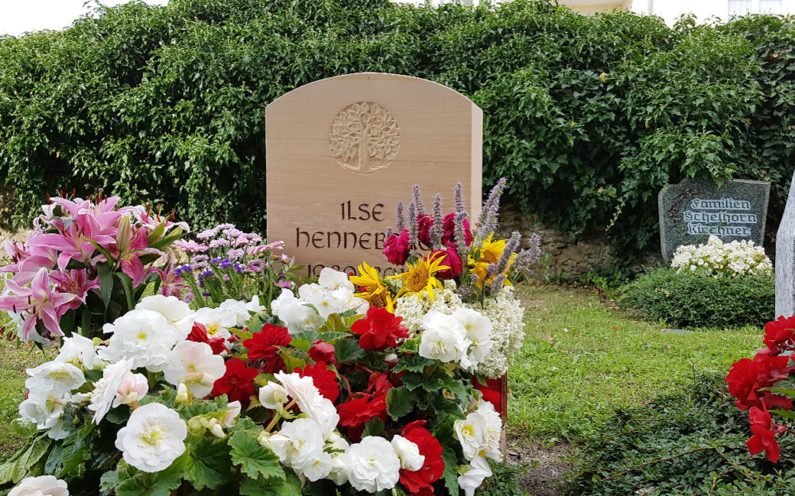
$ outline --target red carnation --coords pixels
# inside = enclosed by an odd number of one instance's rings
[[[450,213],[445,216],[443,220],[443,232],[442,243],[447,245],[456,243],[455,232],[455,213]],[[473,242],[473,236],[471,232],[469,223],[467,219],[463,218],[462,220],[464,233],[465,243],[467,247]]]
[[[433,494],[432,484],[442,476],[444,471],[444,462],[442,458],[443,448],[437,439],[423,427],[427,423],[423,419],[408,424],[403,428],[401,435],[418,446],[420,454],[425,457],[424,463],[421,469],[417,471],[400,470],[400,481],[411,494]]]
[[[296,367],[294,371],[298,373],[302,377],[311,377],[315,386],[324,397],[328,399],[333,403],[339,397],[339,387],[336,374],[333,370],[327,368],[326,362],[319,362],[314,365],[307,364],[303,369]]]
[[[417,233],[418,240],[426,246],[430,246],[430,231],[434,223],[433,216],[426,214],[417,214],[417,224],[418,228]]]
[[[359,320],[354,323],[351,328],[352,332],[361,336],[359,340],[359,346],[365,350],[382,350],[391,347],[397,346],[397,339],[404,339],[408,337],[408,329],[400,325],[403,317],[397,317],[386,309],[382,308],[371,307],[367,312],[366,317]]]
[[[332,345],[321,340],[314,340],[308,352],[310,358],[316,362],[325,362],[333,365],[337,365],[337,359],[335,355],[335,347]]]
[[[390,263],[397,265],[403,265],[409,256],[409,231],[405,229],[399,234],[393,234],[388,238],[384,244],[384,248],[383,252]]]
[[[187,338],[188,341],[207,343],[211,347],[213,354],[219,354],[226,351],[225,341],[223,337],[209,338],[206,328],[202,323],[195,322],[190,333]]]
[[[440,271],[436,274],[439,279],[446,280],[453,279],[459,276],[463,270],[463,263],[454,246],[441,250],[434,250],[428,258],[439,257],[440,265],[449,267],[449,269],[445,269]]]
[[[283,360],[278,356],[279,346],[286,346],[291,342],[292,338],[286,328],[269,324],[265,324],[261,331],[253,334],[252,338],[248,339],[243,342],[244,346],[248,349],[248,357],[249,361],[264,360],[262,371],[272,373],[280,370],[283,366]]]
[[[249,403],[251,397],[254,393],[255,389],[253,381],[258,374],[258,370],[247,367],[243,361],[237,358],[232,358],[226,361],[226,373],[214,383],[211,395],[217,397],[226,394],[230,401],[239,401],[245,405]]]
[[[782,316],[775,321],[769,322],[765,325],[765,330],[764,343],[770,350],[772,354],[776,355],[795,346],[795,340],[792,339],[795,335],[795,316],[786,318]]]

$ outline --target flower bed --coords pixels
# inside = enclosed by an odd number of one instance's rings
[[[524,272],[539,255],[537,239],[523,252],[517,232],[508,240],[493,240],[502,181],[487,201],[474,233],[470,232],[460,193],[456,191],[456,212],[443,217],[438,194],[431,214],[425,214],[418,189],[408,208],[408,220],[399,208],[398,231],[389,235],[384,254],[397,265],[396,275],[385,279],[363,262],[357,276],[324,269],[318,282],[292,289],[289,259],[272,254],[279,244],[262,245],[256,233],[237,233],[232,226],[199,233],[199,239],[176,243],[195,255],[188,266],[162,272],[181,285],[180,297],[164,292],[170,285],[160,285],[160,293],[133,301],[127,311],[108,319],[94,339],[75,332],[63,339],[57,358],[28,371],[27,398],[20,404],[18,428],[28,433],[31,442],[0,467],[0,484],[18,484],[11,494],[144,494],[190,494],[194,491],[222,490],[242,494],[343,494],[391,492],[395,494],[473,494],[502,458],[499,446],[502,424],[498,410],[500,393],[488,386],[505,371],[522,337],[522,309],[511,293],[511,278]],[[211,238],[227,240],[213,248],[236,250],[231,241],[246,247],[237,260],[195,260],[201,244]],[[7,271],[20,278],[29,256],[21,255]],[[43,315],[28,311],[34,327],[47,326]],[[244,258],[264,255],[256,269]],[[56,296],[64,289],[50,282],[48,289]],[[103,248],[113,253],[118,241]]]

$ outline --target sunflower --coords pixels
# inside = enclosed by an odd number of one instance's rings
[[[441,281],[434,276],[439,271],[451,268],[441,264],[443,259],[443,253],[439,252],[435,252],[425,258],[419,260],[414,264],[407,264],[408,270],[407,272],[388,277],[391,279],[403,279],[403,286],[395,297],[398,298],[404,294],[417,294],[418,300],[426,290],[432,302],[434,298],[433,288],[444,289]]]
[[[354,295],[368,301],[372,307],[381,308],[386,308],[389,312],[394,313],[394,302],[391,294],[388,288],[382,282],[376,269],[370,266],[365,262],[357,266],[360,276],[350,276],[349,280],[361,290]]]

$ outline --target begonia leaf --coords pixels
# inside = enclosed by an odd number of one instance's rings
[[[396,420],[409,413],[414,409],[415,401],[415,394],[405,386],[399,386],[401,387],[392,388],[387,395],[387,412],[392,419]]]
[[[301,482],[293,472],[289,471],[285,477],[279,478],[272,477],[268,478],[263,477],[257,478],[244,477],[241,481],[239,491],[240,495],[251,496],[301,496]]]
[[[459,489],[457,477],[458,477],[458,469],[456,452],[445,444],[442,456],[445,465],[443,477],[445,486],[447,489],[449,494],[454,495],[459,494]]]
[[[197,441],[190,443],[188,447],[188,457],[184,466],[184,476],[195,488],[200,490],[205,488],[214,489],[229,482],[230,469],[231,463],[228,445],[222,441],[206,438],[202,438]]]
[[[254,432],[250,431],[238,430],[231,435],[228,442],[231,447],[231,454],[232,462],[236,465],[240,465],[242,473],[254,479],[261,477],[266,479],[270,478],[285,479],[285,472],[280,466],[278,457],[269,449],[260,445]]]
[[[176,461],[172,466],[160,472],[150,473],[140,471],[136,471],[134,476],[122,482],[116,489],[116,496],[170,496],[173,490],[179,488],[182,483],[182,479],[178,465]]]

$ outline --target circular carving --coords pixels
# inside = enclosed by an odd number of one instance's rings
[[[342,109],[332,121],[329,138],[331,153],[342,167],[357,173],[364,174],[372,173],[387,168],[395,158],[398,152],[400,144],[399,128],[395,119],[392,114],[379,104],[372,102],[356,102]]]

